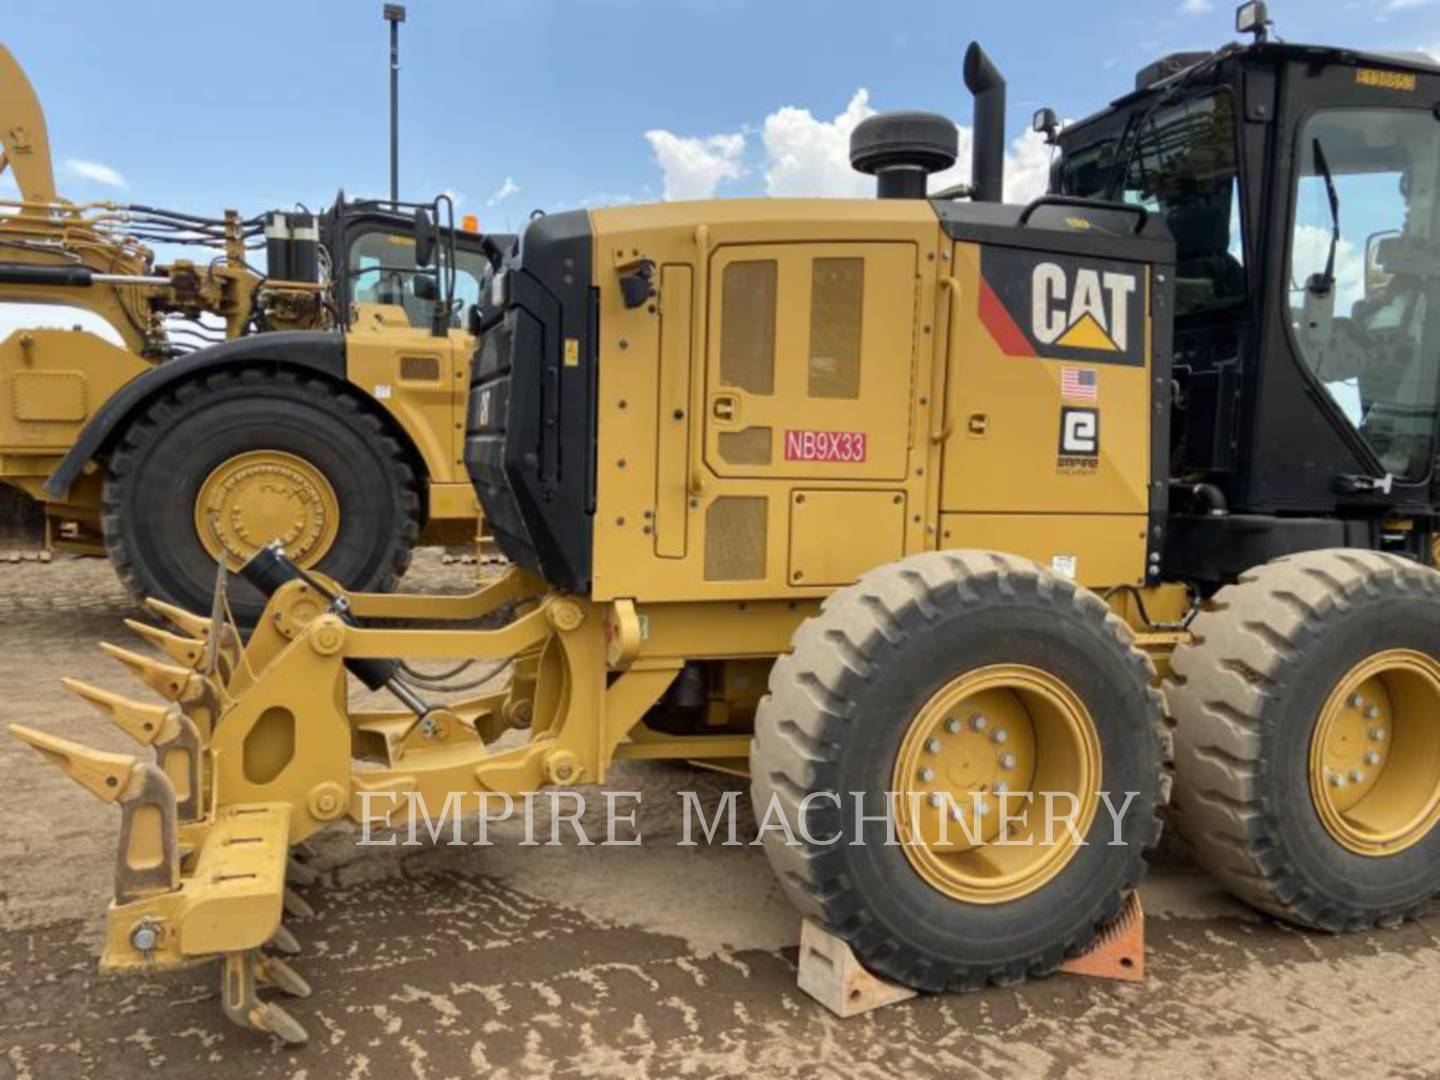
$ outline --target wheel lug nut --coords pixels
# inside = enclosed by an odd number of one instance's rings
[[[1374,727],[1369,730],[1369,738],[1374,741],[1383,741],[1385,737],[1385,732],[1383,728],[1379,727]]]
[[[971,717],[970,722],[973,729],[977,731],[984,731],[988,725],[988,719],[982,714],[976,714]]]
[[[961,807],[958,805],[952,805],[950,812],[951,819],[957,823],[963,820],[963,812]]]
[[[938,807],[942,806],[944,801],[942,797],[939,793],[933,793],[928,797],[929,804],[933,807]]]
[[[986,816],[990,812],[990,808],[987,802],[982,801],[977,804],[976,809],[978,816]]]
[[[946,721],[945,727],[948,732],[953,734],[958,733],[961,729],[961,722],[956,718],[952,717]]]
[[[1346,777],[1340,773],[1335,773],[1330,776],[1331,786],[1338,788],[1343,788],[1346,784]]]
[[[1380,710],[1378,706],[1374,705],[1369,705],[1364,710],[1364,715],[1366,719],[1374,720],[1380,717]]]
[[[1360,694],[1356,693],[1351,696],[1348,703],[1352,708],[1359,709],[1363,709],[1367,704],[1365,700]]]
[[[938,738],[932,737],[925,742],[925,750],[929,753],[934,754],[939,753],[942,744]]]
[[[1001,728],[994,731],[992,738],[998,744],[1002,744],[1008,740],[1008,734],[1005,729]]]
[[[1012,769],[1016,766],[1017,762],[1015,755],[1008,753],[1003,753],[999,759],[999,763],[1002,769],[1008,770]]]
[[[994,785],[993,789],[996,794],[1003,794],[1009,792],[1008,784],[1001,780]]]
[[[931,782],[934,778],[934,770],[927,766],[921,768],[918,775],[920,780],[925,783]]]
[[[1373,766],[1378,765],[1381,759],[1379,753],[1373,750],[1368,750],[1364,755],[1364,760],[1366,764]]]
[[[1352,781],[1358,783],[1363,781],[1365,775],[1361,769],[1357,768],[1353,768],[1350,772],[1349,776]]]

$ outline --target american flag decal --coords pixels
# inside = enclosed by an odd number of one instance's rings
[[[1093,370],[1068,367],[1063,367],[1061,374],[1061,389],[1062,397],[1077,400],[1098,401],[1098,373]]]

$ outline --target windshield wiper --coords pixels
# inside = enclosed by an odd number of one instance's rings
[[[1312,146],[1316,170],[1325,183],[1332,220],[1332,231],[1325,269],[1321,273],[1312,275],[1307,283],[1307,289],[1316,296],[1327,296],[1336,285],[1335,266],[1341,234],[1339,211],[1339,198],[1334,179],[1320,140],[1317,136],[1312,141]]]

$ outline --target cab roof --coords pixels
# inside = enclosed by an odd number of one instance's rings
[[[1231,43],[1214,52],[1177,53],[1164,57],[1143,69],[1137,77],[1138,88],[1115,99],[1106,107],[1068,126],[1066,131],[1078,129],[1104,118],[1168,87],[1197,64],[1213,60],[1247,59],[1275,65],[1296,61],[1357,67],[1379,67],[1440,77],[1440,62],[1422,51],[1404,52],[1369,51],[1332,46],[1271,41],[1246,45]],[[1165,73],[1146,82],[1146,76],[1153,72]]]

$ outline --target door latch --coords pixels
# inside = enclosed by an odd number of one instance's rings
[[[739,400],[737,396],[729,394],[718,394],[713,397],[711,405],[712,415],[715,419],[729,423],[737,420],[739,413]]]

